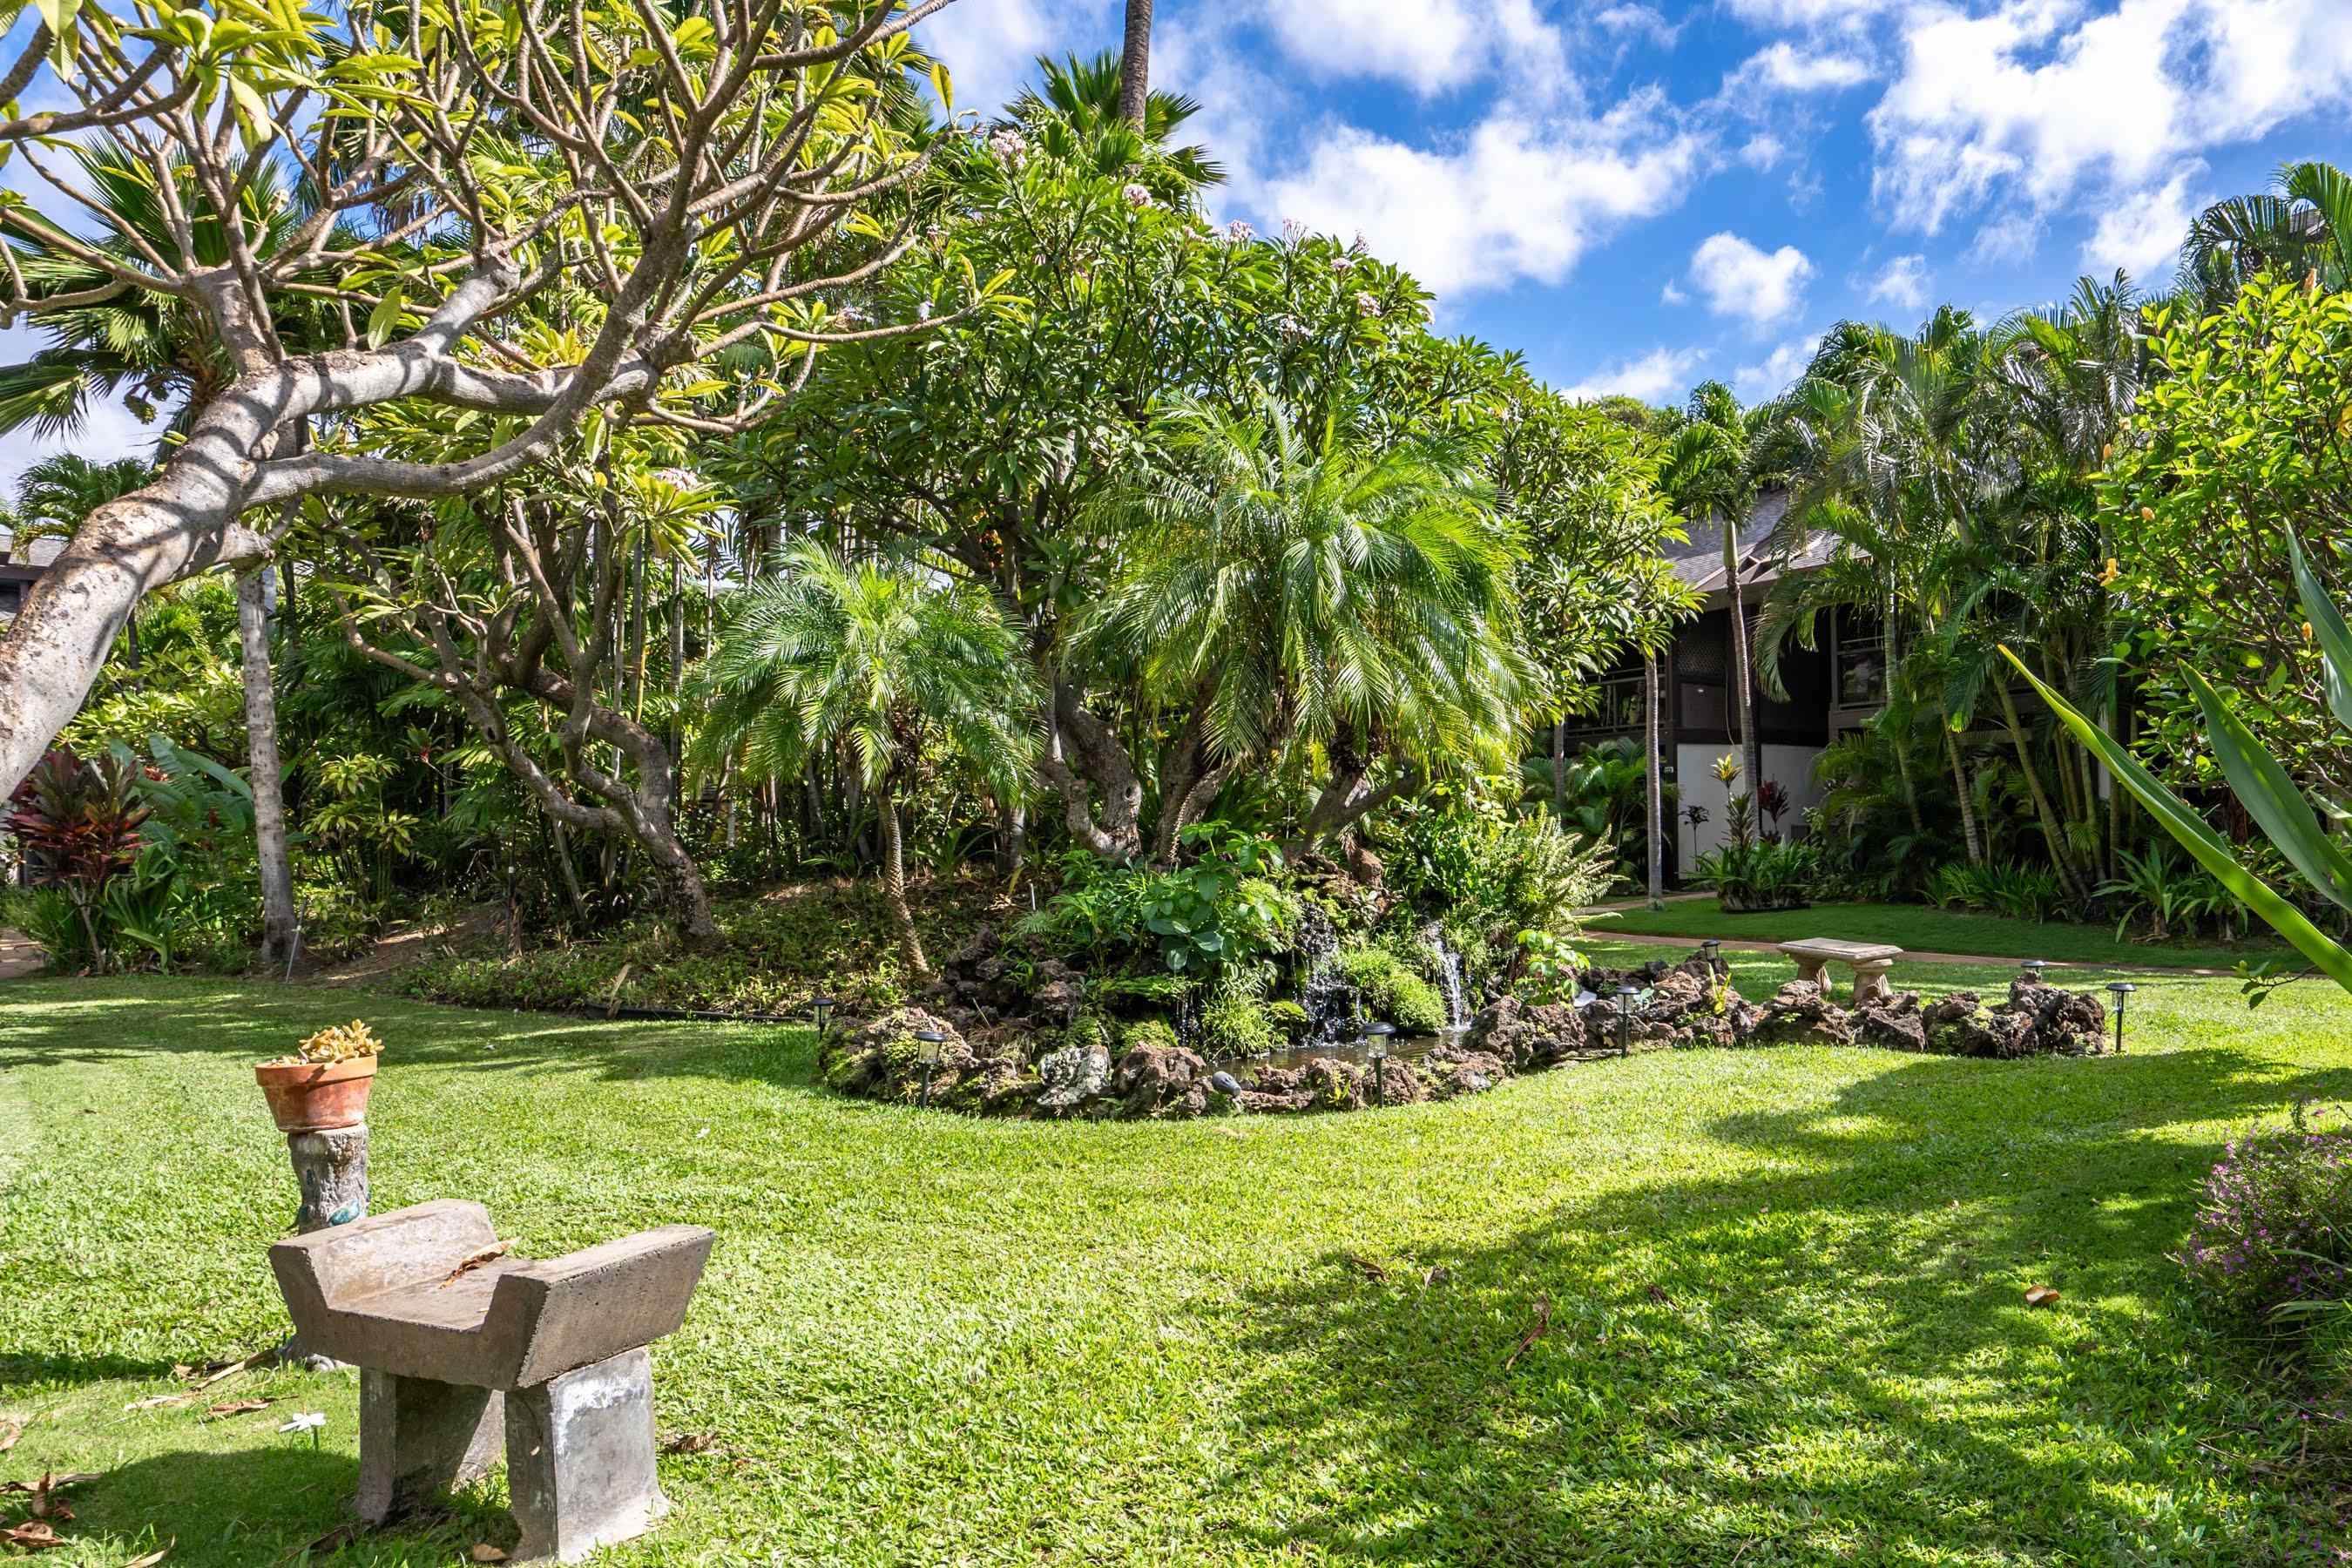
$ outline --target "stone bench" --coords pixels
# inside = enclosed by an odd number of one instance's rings
[[[500,1246],[484,1205],[442,1199],[292,1237],[270,1247],[272,1268],[305,1348],[362,1368],[358,1513],[373,1523],[487,1471],[503,1445],[521,1542],[512,1558],[570,1561],[644,1532],[668,1507],[657,1486],[648,1344],[679,1328],[716,1237],[705,1226],[667,1226],[546,1261],[485,1256]]]
[[[1892,945],[1853,942],[1835,939],[1807,939],[1778,944],[1780,952],[1798,964],[1801,979],[1822,986],[1825,997],[1830,992],[1823,973],[1828,964],[1834,963],[1849,965],[1854,975],[1853,999],[1855,1005],[1889,1000],[1893,993],[1887,976],[1895,960],[1902,956],[1904,950]]]

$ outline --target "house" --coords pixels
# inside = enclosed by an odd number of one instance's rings
[[[33,582],[38,579],[64,547],[65,541],[55,538],[40,538],[19,546],[10,531],[0,527],[0,626],[13,620]]]
[[[1700,595],[1700,614],[1682,626],[1660,666],[1661,742],[1664,777],[1677,787],[1679,814],[1672,841],[1674,867],[1686,869],[1699,854],[1725,844],[1728,797],[1760,783],[1744,777],[1727,788],[1714,773],[1718,758],[1739,752],[1729,586],[1720,530],[1693,528],[1690,542],[1666,549],[1675,574]],[[1868,611],[1843,609],[1825,616],[1814,649],[1788,641],[1778,662],[1786,699],[1770,698],[1759,682],[1754,700],[1765,783],[1779,784],[1789,802],[1777,816],[1759,811],[1760,826],[1785,835],[1801,830],[1802,812],[1822,797],[1812,767],[1829,742],[1868,721],[1885,702],[1886,673],[1883,628]],[[1750,630],[1773,585],[1786,576],[1820,569],[1831,560],[1835,541],[1818,531],[1785,559],[1775,559],[1769,544],[1789,505],[1785,490],[1763,495],[1738,532],[1740,581]],[[1570,721],[1567,739],[1571,749],[1623,737],[1643,738],[1643,665],[1636,659],[1610,673],[1594,715]],[[1689,818],[1693,806],[1704,815],[1696,824]]]

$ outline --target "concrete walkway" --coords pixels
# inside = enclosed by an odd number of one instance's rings
[[[2231,977],[2238,973],[2233,969],[2055,961],[2047,961],[2052,970],[2073,969],[2156,975]],[[1677,936],[1613,931],[1601,924],[1585,931],[1582,938],[1589,942],[1611,942],[1687,949],[1698,949],[1703,939]],[[1899,963],[1916,961],[1936,963],[2016,967],[2024,961],[2016,957],[1959,954],[1904,949]],[[1750,939],[1721,939],[1722,949],[1780,956],[1780,943]],[[1633,907],[1647,907],[1645,900]]]
[[[47,966],[47,952],[20,932],[0,927],[0,981],[24,977],[39,972]]]

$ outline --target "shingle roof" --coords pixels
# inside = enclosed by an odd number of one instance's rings
[[[1836,551],[1835,536],[1818,530],[1808,536],[1802,547],[1784,561],[1769,554],[1770,536],[1786,515],[1790,499],[1786,490],[1770,490],[1760,496],[1738,532],[1742,586],[1766,585],[1789,574],[1816,569],[1827,563]],[[1664,552],[1676,576],[1704,596],[1723,591],[1728,586],[1723,558],[1723,543],[1719,527],[1692,525],[1688,543],[1668,545]]]

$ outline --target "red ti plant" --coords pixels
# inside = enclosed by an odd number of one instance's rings
[[[38,884],[61,889],[80,921],[95,962],[103,964],[105,951],[98,934],[97,912],[110,882],[134,864],[142,843],[142,827],[150,811],[134,797],[141,771],[111,756],[98,763],[83,762],[68,747],[51,750],[20,784],[9,802],[14,810],[0,824],[16,836]]]

